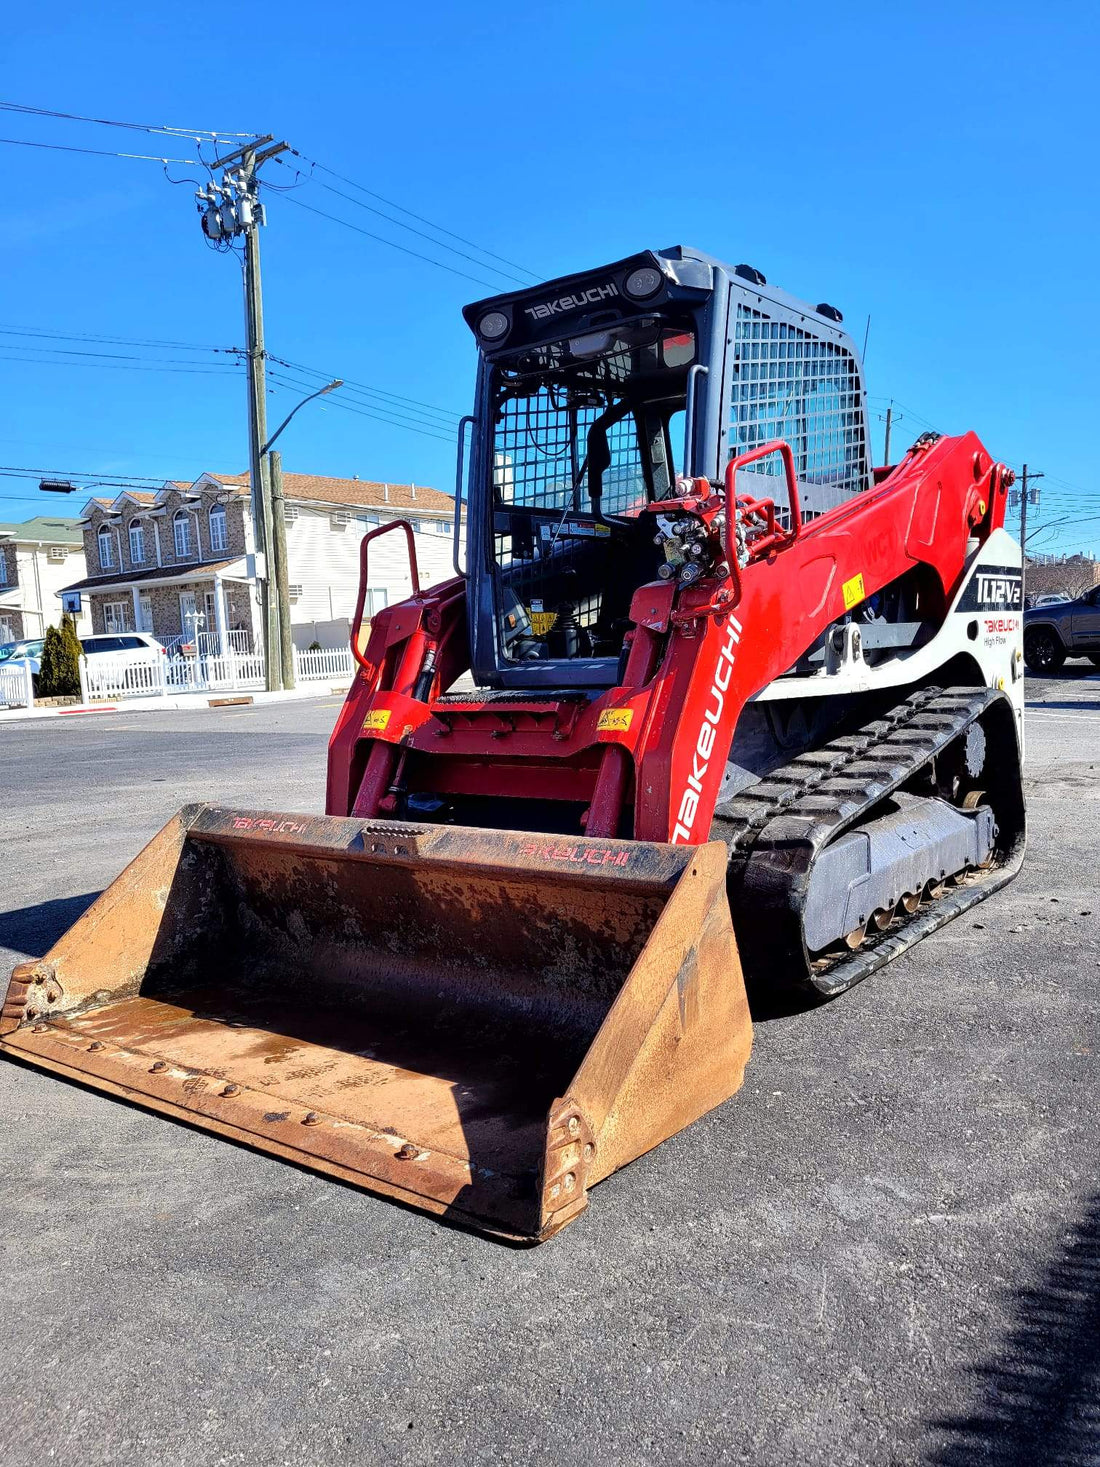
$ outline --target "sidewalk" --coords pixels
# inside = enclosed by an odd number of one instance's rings
[[[135,713],[173,709],[193,710],[345,695],[352,682],[349,678],[343,681],[335,680],[330,684],[314,680],[294,689],[274,692],[259,690],[245,692],[213,689],[177,694],[140,696],[62,706],[0,709],[0,729],[8,722],[36,719],[93,715],[104,713]]]

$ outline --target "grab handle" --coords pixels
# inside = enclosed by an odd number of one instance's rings
[[[368,582],[368,546],[371,541],[398,528],[403,529],[407,539],[413,595],[420,596],[420,586],[413,527],[408,520],[396,519],[368,531],[363,537],[360,548],[360,584],[351,633],[351,651],[357,663],[368,672],[374,670],[359,650],[359,636]]]

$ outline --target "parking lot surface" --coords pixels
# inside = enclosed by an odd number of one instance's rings
[[[13,1063],[0,1063],[0,1237],[4,1260],[2,1456],[6,1467],[56,1463],[233,1464],[652,1462],[783,1464],[1079,1464],[1100,1462],[1100,1072],[1100,677],[1072,664],[1062,677],[1028,684],[1029,857],[1019,880],[836,1002],[759,1024],[744,1090],[720,1109],[594,1190],[587,1214],[544,1248],[513,1250]],[[42,952],[180,804],[203,798],[257,809],[322,810],[325,742],[338,703],[321,701],[207,712],[119,715],[2,726],[4,867],[0,904],[0,968]]]

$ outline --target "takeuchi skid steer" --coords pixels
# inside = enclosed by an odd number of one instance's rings
[[[896,465],[871,466],[862,365],[834,307],[807,305],[769,286],[760,273],[677,246],[474,305],[464,313],[480,348],[475,410],[460,431],[454,579],[421,589],[411,526],[397,519],[365,534],[352,646],[358,669],[330,742],[327,817],[190,807],[179,814],[43,959],[15,969],[3,1014],[3,1048],[25,1060],[411,1204],[516,1240],[544,1239],[583,1210],[592,1185],[726,1099],[740,1086],[751,1043],[748,992],[836,995],[1008,881],[1023,859],[1021,551],[1002,527],[1011,475],[974,436],[923,435]],[[371,554],[380,535],[407,536],[412,596],[361,624]]]

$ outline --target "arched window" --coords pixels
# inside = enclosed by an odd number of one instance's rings
[[[132,564],[139,565],[145,562],[145,550],[144,529],[142,524],[139,520],[135,519],[130,522],[128,532],[130,557]]]
[[[104,523],[98,531],[98,552],[101,569],[106,570],[112,569],[114,565],[114,545],[112,533],[110,527]]]
[[[225,507],[219,503],[210,507],[209,516],[210,547],[212,552],[224,552],[227,547],[227,528]]]
[[[179,510],[174,517],[173,524],[174,548],[177,559],[185,558],[191,554],[190,537],[190,520],[185,510]]]

